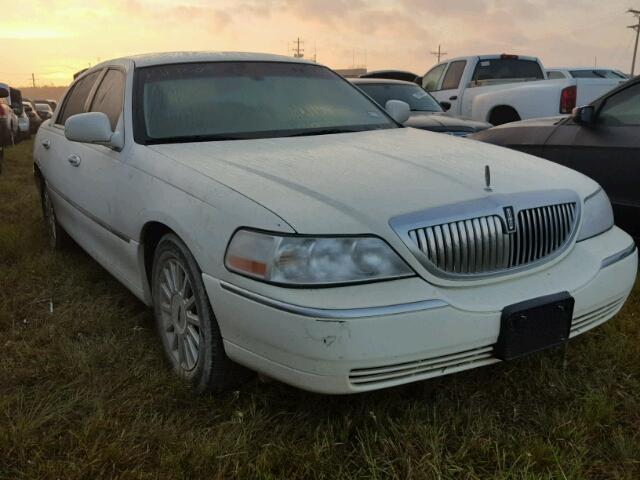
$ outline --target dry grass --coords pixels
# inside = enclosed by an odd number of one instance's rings
[[[514,362],[384,391],[349,397],[326,397],[303,392],[277,383],[263,384],[254,380],[238,391],[222,396],[193,397],[188,388],[170,374],[163,361],[149,311],[80,250],[54,255],[47,253],[36,193],[31,177],[30,142],[10,150],[0,184],[0,477],[9,479],[138,478],[469,478],[607,478],[640,479],[640,352],[639,297],[637,291],[616,319],[572,342],[567,352],[567,369],[563,369],[562,352],[551,352]]]

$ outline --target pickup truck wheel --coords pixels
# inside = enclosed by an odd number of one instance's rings
[[[507,106],[500,106],[493,109],[489,117],[488,122],[495,126],[522,120],[521,119],[517,111],[511,107]]]
[[[196,392],[223,391],[245,377],[246,372],[226,356],[219,327],[208,299],[202,280],[202,274],[194,258],[186,246],[176,235],[169,233],[160,240],[155,251],[152,272],[152,292],[154,312],[157,330],[161,339],[165,355],[173,369],[180,377],[190,382]]]
[[[57,220],[54,207],[51,201],[46,185],[41,185],[41,199],[43,216],[49,247],[53,251],[57,251],[61,250],[69,244],[69,237],[60,225]]]

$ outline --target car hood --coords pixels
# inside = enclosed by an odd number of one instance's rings
[[[516,128],[527,127],[550,127],[555,126],[559,124],[568,118],[566,114],[563,116],[557,116],[538,118],[525,120],[514,122],[509,123],[494,127],[494,129]]]
[[[243,194],[277,214],[298,232],[312,234],[353,234],[374,232],[382,235],[390,232],[389,220],[398,215],[498,194],[551,189],[572,189],[584,197],[598,188],[594,182],[562,166],[531,156],[479,142],[408,128],[303,137],[150,145],[151,149]],[[493,194],[485,193],[485,164],[491,167]]]
[[[405,122],[405,126],[421,129],[444,132],[453,131],[459,131],[476,132],[484,130],[491,127],[491,124],[484,122],[480,122],[436,112],[412,112],[409,120]]]

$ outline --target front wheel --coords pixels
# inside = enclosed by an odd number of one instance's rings
[[[155,251],[152,275],[152,294],[156,326],[163,345],[165,355],[175,372],[182,378],[190,382],[198,393],[224,390],[247,375],[242,368],[231,361],[225,354],[221,334],[202,281],[200,269],[185,244],[175,234],[167,234],[160,241]]]

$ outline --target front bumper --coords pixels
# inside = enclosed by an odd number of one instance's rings
[[[520,278],[462,288],[437,288],[418,278],[341,288],[316,290],[296,290],[262,286],[247,280],[247,285],[236,286],[203,274],[204,282],[220,326],[227,355],[237,362],[287,383],[311,391],[335,394],[353,393],[393,386],[499,362],[493,355],[493,346],[498,338],[502,308],[508,305],[562,291],[569,291],[575,300],[571,338],[607,321],[620,310],[636,279],[637,252],[630,237],[616,228],[599,236],[575,245],[570,255],[551,268]],[[272,294],[256,293],[258,288],[273,289]]]

